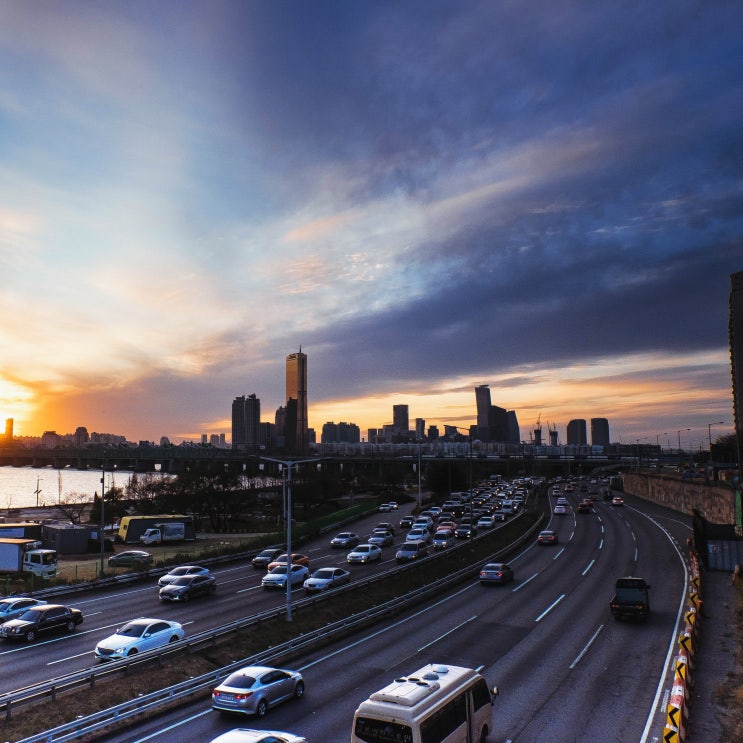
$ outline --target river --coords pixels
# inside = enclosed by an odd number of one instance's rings
[[[0,509],[40,506],[52,506],[75,494],[86,495],[93,501],[93,495],[101,491],[101,470],[55,469],[51,467],[38,468],[26,467],[0,466]],[[125,487],[128,483],[132,473],[127,471],[105,471],[105,487],[107,491],[113,486]]]

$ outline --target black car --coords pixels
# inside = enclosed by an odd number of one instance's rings
[[[42,635],[62,631],[73,632],[79,624],[83,623],[83,615],[80,610],[57,604],[45,604],[30,608],[19,617],[0,625],[0,637],[7,639],[24,639],[28,642],[32,642]]]
[[[458,526],[455,530],[455,538],[460,539],[469,539],[477,535],[477,528],[473,524],[469,523],[465,523]]]
[[[269,563],[274,562],[278,557],[284,553],[284,548],[268,548],[265,549],[253,558],[251,563],[255,569],[266,569]]]
[[[215,577],[210,574],[192,574],[178,577],[168,584],[160,588],[159,593],[160,600],[167,601],[180,601],[185,602],[192,598],[213,593],[216,589],[217,585]]]

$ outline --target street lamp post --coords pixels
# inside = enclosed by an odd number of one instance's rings
[[[100,509],[101,520],[99,537],[100,541],[100,574],[102,578],[104,574],[104,531],[105,527],[104,504],[105,480],[105,461],[103,461],[101,467],[101,486]]]
[[[291,493],[291,470],[293,465],[311,462],[318,462],[316,458],[312,459],[296,460],[281,460],[268,457],[260,457],[260,459],[273,462],[282,465],[282,474],[285,491],[285,504],[287,569],[286,594],[286,622],[292,622],[291,599],[291,570],[293,565],[292,558],[291,530],[292,516]]]

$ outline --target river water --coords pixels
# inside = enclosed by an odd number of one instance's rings
[[[94,494],[101,492],[101,470],[55,469],[51,467],[38,468],[26,467],[0,466],[0,509],[40,506],[52,506],[73,495],[87,495],[92,502]],[[107,492],[113,485],[117,487],[126,487],[131,476],[131,472],[123,471],[110,472],[105,471],[105,488]]]

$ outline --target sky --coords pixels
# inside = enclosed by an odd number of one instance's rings
[[[392,422],[392,405],[408,403],[411,421],[467,427],[476,420],[474,386],[489,384],[493,404],[516,412],[524,441],[538,420],[557,429],[562,444],[569,419],[606,417],[613,442],[695,446],[734,430],[727,326],[730,276],[743,266],[743,3],[720,1],[407,0],[174,0],[113,2],[0,0],[0,419],[13,418],[16,436],[72,432],[80,426],[137,440],[198,440],[202,434],[231,433],[231,403],[236,396],[257,394],[265,422],[285,400],[285,356],[301,349],[308,357],[309,421],[319,434],[325,421],[357,423],[362,433]]]

